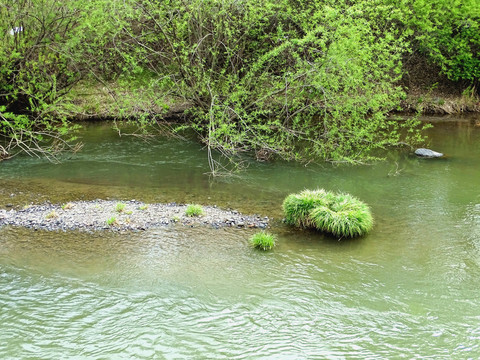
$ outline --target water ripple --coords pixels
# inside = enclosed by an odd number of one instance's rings
[[[476,357],[480,352],[480,314],[476,283],[471,281],[476,268],[458,266],[465,258],[465,252],[452,253],[452,249],[443,245],[428,253],[412,252],[408,258],[401,256],[407,244],[344,243],[304,239],[299,244],[296,237],[281,236],[278,248],[267,254],[254,251],[247,244],[248,233],[233,230],[165,229],[137,234],[105,236],[86,234],[35,233],[34,242],[20,230],[1,232],[0,243],[0,353],[6,359],[31,358],[133,358],[290,359],[332,359],[435,358]],[[442,270],[469,274],[461,279]]]

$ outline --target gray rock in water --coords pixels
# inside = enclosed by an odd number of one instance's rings
[[[442,153],[436,152],[432,150],[424,148],[420,148],[414,151],[417,156],[431,158],[436,158],[443,157],[444,154]]]

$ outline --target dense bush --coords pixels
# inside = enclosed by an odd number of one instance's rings
[[[290,1],[256,1],[174,0],[167,3],[142,2],[142,23],[145,27],[136,41],[142,41],[142,49],[156,49],[148,53],[148,64],[157,64],[154,69],[162,79],[168,78],[176,93],[192,104],[193,121],[190,125],[199,133],[209,148],[221,150],[226,155],[252,150],[274,153],[284,158],[301,160],[322,159],[333,161],[361,161],[369,158],[375,149],[398,143],[400,139],[398,128],[401,124],[386,121],[386,113],[397,106],[404,93],[395,83],[401,74],[401,56],[406,44],[393,24],[379,35],[375,23],[365,18],[364,8],[366,3],[316,1],[307,3]]]
[[[82,78],[99,81],[108,89],[107,82],[130,84],[131,89],[124,94],[108,93],[119,103],[136,103],[136,86],[141,80],[145,91],[188,104],[189,119],[183,126],[195,130],[207,146],[212,171],[218,170],[213,150],[218,150],[229,159],[243,151],[304,161],[317,160],[359,162],[373,158],[377,150],[393,145],[420,141],[417,122],[394,122],[387,119],[389,111],[396,109],[405,94],[397,84],[402,74],[402,57],[409,51],[419,51],[437,63],[450,78],[477,82],[479,74],[479,6],[476,0],[422,0],[393,2],[389,0],[316,0],[310,1],[274,0],[173,0],[169,1],[121,0],[46,0],[42,1],[20,0],[0,5],[0,122],[0,134],[21,141],[28,139],[38,146],[49,133],[53,139],[65,139],[71,128],[66,116],[75,113],[74,102],[64,97]],[[124,115],[120,107],[117,115]]]
[[[411,37],[413,49],[428,56],[432,61],[441,67],[443,72],[452,80],[465,80],[474,85],[480,78],[480,3],[476,0],[417,0],[413,1],[403,1],[401,8],[404,13],[401,20],[412,33]]]
[[[55,152],[69,146],[75,126],[68,121],[67,116],[76,111],[73,103],[65,100],[65,96],[78,81],[90,75],[98,77],[102,69],[106,72],[106,64],[113,63],[112,57],[115,51],[112,41],[117,24],[108,20],[114,17],[114,7],[104,0],[85,1],[75,0],[64,1],[56,0],[33,1],[28,0],[5,2],[0,5],[0,36],[2,40],[0,48],[0,136],[4,136],[14,141],[7,141],[4,152],[22,150],[34,154],[54,155]],[[107,72],[113,72],[117,69],[109,68]]]

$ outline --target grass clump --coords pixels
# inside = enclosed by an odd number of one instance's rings
[[[250,244],[254,247],[265,251],[271,249],[275,246],[276,238],[275,236],[266,232],[262,231],[255,234],[250,238]]]
[[[185,215],[191,217],[195,217],[200,216],[204,214],[204,210],[202,206],[200,205],[194,204],[190,204],[192,205],[188,205],[185,211]]]
[[[146,204],[139,206],[138,209],[143,211],[148,209],[148,204]]]
[[[70,202],[69,202],[65,204],[64,204],[61,206],[62,210],[68,210],[73,208],[74,206],[74,204]]]
[[[120,213],[124,211],[126,206],[126,204],[122,203],[117,203],[115,207],[115,211]]]
[[[53,219],[58,217],[58,215],[56,211],[54,210],[52,210],[52,211],[48,213],[45,217],[47,219]]]
[[[288,195],[283,204],[283,208],[285,215],[287,224],[314,229],[332,234],[338,237],[353,237],[365,235],[373,228],[373,218],[370,209],[366,204],[349,194],[337,194],[320,189],[314,191],[306,190],[298,194]]]
[[[114,217],[112,217],[108,219],[107,218],[106,222],[108,226],[112,226],[116,224],[117,224],[117,219]]]
[[[309,214],[315,207],[326,205],[333,195],[322,189],[318,190],[305,190],[298,194],[291,194],[283,201],[283,208],[285,215],[285,220],[287,224],[302,227],[311,227],[312,223]]]

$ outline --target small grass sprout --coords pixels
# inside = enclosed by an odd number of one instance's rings
[[[117,224],[117,219],[114,217],[112,217],[108,219],[107,218],[106,222],[108,226],[112,226],[116,224]]]
[[[62,210],[68,210],[73,208],[74,206],[74,204],[70,202],[69,202],[65,204],[64,204],[61,206]]]
[[[126,204],[122,203],[117,203],[115,207],[115,211],[120,213],[124,211],[126,206]]]
[[[53,219],[58,217],[58,215],[56,211],[54,210],[50,211],[45,217],[47,219]]]
[[[195,204],[192,204],[188,205],[185,211],[185,215],[189,217],[196,217],[200,216],[204,214],[204,210],[202,206],[200,205]]]
[[[257,248],[265,251],[268,250],[272,249],[275,245],[276,241],[276,237],[273,235],[264,231],[262,231],[257,233],[250,237],[249,241],[251,245],[255,248]]]
[[[148,204],[145,204],[140,206],[139,205],[138,210],[142,210],[143,211],[148,209]]]

